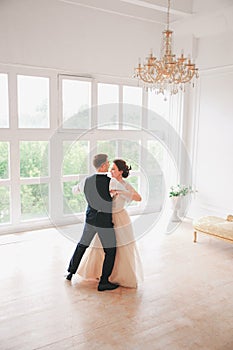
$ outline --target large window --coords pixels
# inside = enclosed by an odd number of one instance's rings
[[[98,83],[98,126],[99,128],[108,129],[118,129],[119,127],[119,87],[118,85]]]
[[[103,153],[108,154],[108,158],[111,163],[115,158],[119,157],[118,156],[118,141],[114,140],[109,140],[111,141],[105,140],[97,140],[97,153]]]
[[[20,128],[48,128],[50,119],[49,118],[49,79],[44,77],[39,77],[18,75],[17,79],[18,97],[18,123]]]
[[[169,108],[170,106],[169,101],[169,97],[165,97],[167,98],[165,99],[163,94],[155,94],[153,91],[149,90],[148,93],[148,108],[151,112],[152,111],[156,113],[151,113],[148,117],[148,128],[154,130],[156,127],[155,117],[156,115],[157,114],[166,119],[170,118],[169,117]]]
[[[48,201],[49,195],[49,188],[47,184],[36,184],[32,185],[21,185],[21,189],[20,193],[21,199],[21,219],[22,221],[26,220],[42,218],[47,217],[49,213],[49,205]]]
[[[1,197],[0,206],[0,222],[1,224],[4,223],[6,224],[10,222],[10,195],[9,190],[10,192],[9,186],[0,186],[0,199]]]
[[[10,221],[10,189],[8,185],[3,186],[3,184],[8,182],[9,178],[9,142],[0,142],[0,180],[2,180],[2,185],[0,185],[0,196],[1,200],[0,203],[0,223],[9,223]]]
[[[16,229],[20,226],[29,225],[32,220],[34,228],[50,224],[69,224],[82,217],[86,207],[86,203],[83,193],[76,197],[72,193],[72,187],[83,180],[94,171],[92,164],[93,155],[97,153],[107,153],[111,162],[116,158],[123,158],[132,168],[128,180],[142,196],[143,201],[139,203],[134,202],[129,205],[129,210],[135,213],[146,208],[152,211],[159,211],[162,205],[161,198],[164,190],[163,177],[165,154],[160,127],[158,123],[159,117],[169,120],[169,101],[165,102],[161,97],[131,85],[132,81],[119,83],[115,81],[104,81],[74,76],[60,75],[53,71],[47,71],[39,75],[31,69],[20,69],[11,72],[10,86],[8,73],[3,71],[0,75],[0,193],[1,197],[0,210],[0,228],[12,227]],[[151,205],[147,206],[148,197]]]
[[[91,111],[91,82],[85,81],[78,79],[64,78],[66,79],[62,79],[62,118],[63,128],[84,129],[88,129],[90,125]]]
[[[84,177],[88,175],[89,167],[89,155],[89,141],[73,141],[75,142],[67,141],[63,141],[63,162],[62,166],[63,178],[63,215],[83,212],[86,206],[86,202],[83,193],[78,196],[74,196],[72,193],[72,187],[78,182],[72,179],[76,179],[81,181]]]
[[[9,107],[8,88],[8,76],[9,75],[0,73],[0,97],[1,95],[0,102],[0,128],[8,128],[9,126]]]
[[[137,140],[133,141],[127,140],[123,140],[122,143],[122,157],[124,154],[124,156],[128,161],[131,165],[134,170],[138,170],[139,169],[140,155],[141,151],[140,144],[140,139],[138,142]]]
[[[8,179],[9,177],[9,142],[0,142],[0,179]]]
[[[21,221],[45,217],[47,217],[49,212],[49,185],[46,183],[49,173],[48,161],[49,153],[48,141],[20,141],[20,172],[21,184],[20,189],[21,211]]]
[[[63,144],[63,175],[84,174],[88,174],[88,162],[89,160],[88,155],[89,149],[89,145],[88,141],[77,141],[73,142],[69,141],[64,141]]]
[[[142,118],[142,88],[136,87],[124,86],[123,89],[123,128],[126,129],[133,129],[136,127],[141,128]]]
[[[9,183],[8,178],[9,180],[9,142],[0,142],[0,199],[1,197],[0,204],[0,223],[9,223],[10,221],[10,189],[8,185],[3,185]]]
[[[49,152],[48,141],[20,141],[20,178],[28,178],[41,177],[48,176],[49,174],[48,162]]]

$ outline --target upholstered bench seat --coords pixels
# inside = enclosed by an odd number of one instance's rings
[[[232,217],[230,214],[227,219],[219,218],[221,217],[209,216],[205,216],[200,218],[193,221],[194,233],[194,242],[198,241],[197,240],[197,232],[199,232],[207,234],[223,239],[233,242],[233,221],[231,221]]]

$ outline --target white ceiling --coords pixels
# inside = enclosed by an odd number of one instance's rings
[[[141,20],[163,24],[165,24],[167,20],[167,0],[59,0],[59,1],[73,5],[80,6],[101,11],[113,13],[124,16],[132,17]],[[171,0],[170,23],[179,21],[191,15],[192,15],[192,4],[193,0]]]
[[[233,0],[171,0],[170,19],[170,28],[183,35],[184,33],[198,37],[213,35],[217,33],[228,32],[233,30]],[[152,23],[157,23],[164,26],[167,22],[167,12],[168,0],[56,0],[68,4],[71,6],[88,8],[91,10],[114,14]]]
[[[167,12],[168,0],[57,0],[74,6],[80,6],[108,13],[114,13],[120,15],[155,23],[166,24],[167,18]],[[171,0],[170,23],[179,23],[192,18],[197,15],[203,15],[207,16],[214,12],[219,11],[233,5],[233,0]]]

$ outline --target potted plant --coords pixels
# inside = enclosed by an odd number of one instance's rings
[[[169,197],[171,198],[171,203],[173,211],[173,214],[171,220],[174,221],[181,221],[181,220],[178,215],[178,210],[180,209],[182,197],[195,192],[197,192],[193,190],[191,186],[184,185],[178,184],[178,185],[170,187]]]

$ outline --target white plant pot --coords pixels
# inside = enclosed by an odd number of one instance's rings
[[[171,219],[171,221],[176,222],[182,221],[181,220],[179,216],[178,217],[178,212],[181,206],[181,197],[179,196],[173,196],[175,197],[170,197],[171,201],[171,205],[173,212]]]

